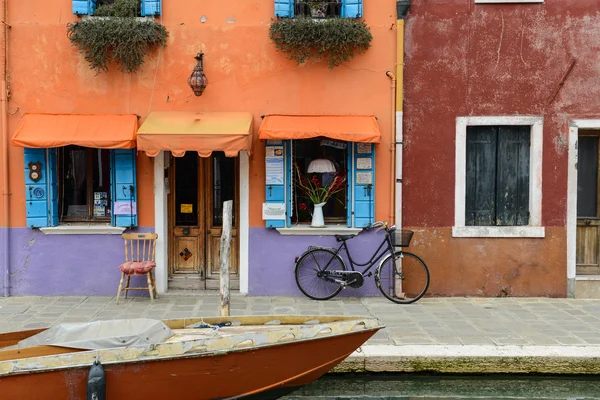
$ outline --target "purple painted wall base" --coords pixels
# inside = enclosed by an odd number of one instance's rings
[[[272,229],[252,227],[250,231],[249,240],[249,295],[254,296],[284,295],[303,296],[295,283],[294,266],[295,257],[300,255],[311,245],[317,245],[337,248],[339,245],[333,236],[285,236]],[[370,233],[362,233],[356,238],[348,242],[350,253],[355,261],[366,263],[383,239],[383,234]],[[374,277],[365,278],[364,286],[358,289],[346,288],[338,296],[362,297],[381,295],[374,282]],[[362,271],[364,267],[357,267],[357,270]],[[375,272],[375,267],[370,270]],[[343,259],[347,262],[345,255]]]
[[[55,295],[116,296],[121,273],[117,267],[124,261],[124,251],[123,240],[120,235],[45,235],[36,229],[24,228],[10,228],[10,296],[40,295],[49,296]],[[145,276],[132,277],[131,286],[146,286]],[[145,227],[136,230],[140,232],[153,232],[153,227]]]

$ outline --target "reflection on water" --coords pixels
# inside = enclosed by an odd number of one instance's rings
[[[445,400],[480,399],[524,399],[531,400],[535,399],[570,400],[600,399],[600,376],[576,376],[572,377],[558,376],[498,375],[465,376],[412,374],[390,374],[358,375],[347,374],[343,375],[328,375],[311,384],[281,399],[290,400],[312,399],[325,400],[368,399],[410,400],[419,399]]]

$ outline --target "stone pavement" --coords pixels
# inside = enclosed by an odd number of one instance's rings
[[[263,315],[290,314],[313,315],[369,315],[379,318],[386,326],[335,370],[339,372],[352,371],[388,371],[489,372],[600,373],[600,300],[532,298],[426,298],[413,305],[398,305],[381,298],[338,298],[322,302],[300,297],[249,297],[234,295],[231,301],[231,315]],[[209,316],[218,316],[219,296],[173,296],[163,295],[152,303],[148,298],[140,297],[120,301],[117,306],[114,297],[18,297],[0,298],[0,332],[49,326],[57,323],[140,317],[161,319]]]

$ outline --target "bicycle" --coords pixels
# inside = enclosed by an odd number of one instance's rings
[[[406,230],[397,231],[395,226],[388,227],[387,222],[377,222],[362,230],[365,231],[377,228],[385,233],[385,237],[377,249],[366,263],[360,263],[353,260],[348,249],[347,241],[355,238],[357,234],[335,235],[336,241],[342,243],[337,249],[333,248],[317,246],[309,246],[308,250],[295,259],[295,276],[297,285],[303,294],[314,300],[328,300],[339,294],[341,290],[347,287],[360,288],[364,283],[364,278],[372,276],[371,268],[379,261],[374,277],[376,285],[385,297],[395,303],[404,304],[414,303],[424,296],[428,288],[430,280],[429,271],[424,261],[416,255],[403,250],[402,247],[408,247],[414,232]],[[348,270],[346,264],[339,254],[344,249],[352,270]],[[366,267],[362,272],[356,270],[355,266]],[[395,246],[401,249],[395,251]]]

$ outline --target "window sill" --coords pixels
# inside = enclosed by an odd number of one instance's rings
[[[576,282],[577,281],[600,281],[600,275],[579,275],[575,277]]]
[[[281,235],[301,235],[324,236],[331,236],[339,234],[357,234],[362,231],[362,228],[349,228],[346,226],[337,226],[333,225],[327,226],[323,228],[313,228],[308,225],[301,225],[287,228],[275,228]]]
[[[91,20],[98,19],[96,20],[105,19],[110,19],[115,18],[117,17],[103,16],[85,15],[81,15],[82,20]],[[154,21],[155,19],[154,17],[150,16],[139,16],[134,18],[138,21]]]
[[[474,226],[454,226],[452,229],[452,236],[460,238],[486,238],[484,237],[493,238],[545,238],[545,227],[529,226],[492,227]]]
[[[42,228],[39,230],[46,235],[121,235],[127,229],[123,227],[114,227],[106,225],[61,225],[61,226]]]

